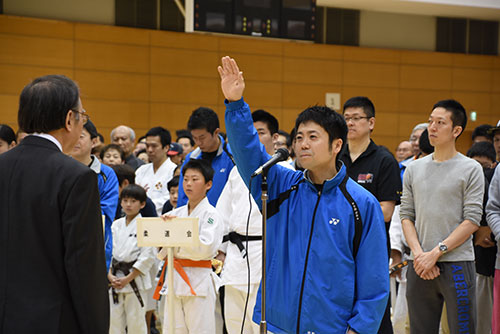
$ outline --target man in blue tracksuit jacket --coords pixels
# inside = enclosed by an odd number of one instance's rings
[[[346,176],[346,167],[336,158],[346,140],[347,126],[341,115],[325,107],[311,107],[301,113],[296,122],[297,133],[294,146],[300,165],[306,168],[305,172],[294,171],[275,165],[268,170],[268,204],[266,274],[266,320],[270,331],[274,333],[326,333],[330,334],[377,333],[387,302],[389,290],[388,260],[384,220],[379,203],[371,194]],[[219,69],[222,89],[226,98],[226,129],[238,169],[245,182],[250,185],[254,199],[261,205],[260,195],[261,175],[251,180],[251,173],[270,158],[259,141],[248,105],[243,101],[244,81],[235,61],[225,56]],[[253,320],[258,323],[261,317],[259,289]]]
[[[201,107],[193,111],[188,122],[188,128],[195,142],[198,147],[186,156],[185,160],[182,167],[191,159],[204,159],[208,161],[214,170],[213,184],[211,188],[207,193],[207,197],[211,205],[215,207],[221,193],[224,188],[230,173],[234,165],[228,144],[219,133],[219,120],[217,115],[212,109]],[[181,171],[181,176],[179,180],[177,208],[187,204],[188,199],[183,189],[183,177]]]

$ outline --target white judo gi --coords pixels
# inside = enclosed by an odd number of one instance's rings
[[[165,202],[169,200],[169,191],[167,185],[169,181],[173,178],[173,173],[177,165],[168,158],[158,169],[155,174],[152,162],[141,166],[136,171],[136,176],[135,183],[147,189],[147,195],[154,203],[158,216],[160,216]]]
[[[215,310],[216,292],[219,286],[217,275],[213,273],[212,268],[192,267],[182,267],[185,272],[196,295],[192,294],[190,287],[175,269],[174,274],[174,289],[176,298],[174,303],[175,313],[175,334],[212,334],[216,332],[215,321]],[[197,261],[212,260],[221,244],[223,235],[223,224],[222,219],[216,210],[205,197],[194,209],[189,215],[188,212],[188,204],[173,210],[168,214],[179,217],[199,217],[199,245],[195,248],[181,247],[174,250],[174,259],[185,259]],[[168,334],[168,307],[166,302],[163,326],[163,333]],[[161,295],[168,295],[166,278],[161,293]],[[166,256],[166,249],[162,249],[160,255]]]
[[[114,222],[111,227],[113,236],[113,249],[112,258],[117,261],[122,262],[131,262],[135,261],[133,268],[142,272],[134,280],[144,302],[146,302],[146,290],[151,288],[150,270],[155,260],[155,249],[151,247],[137,247],[137,230],[136,219],[142,216],[138,214],[127,226],[125,217],[119,219]],[[119,290],[115,290],[118,295],[118,304],[114,304],[112,294],[110,288],[110,306],[111,314],[110,329],[109,334],[120,334],[125,333],[125,327],[128,334],[140,334],[147,333],[147,328],[145,318],[145,307],[141,307],[140,303],[130,284]],[[120,277],[126,276],[121,271],[117,271],[115,276]]]
[[[222,283],[225,287],[224,312],[226,328],[229,334],[237,334],[241,333],[241,327],[248,287],[248,277],[247,260],[243,256],[236,244],[228,241],[223,243],[219,249],[226,254],[221,276]],[[224,236],[231,232],[235,232],[243,236],[246,235],[246,227],[250,206],[249,202],[248,189],[235,166],[231,171],[225,186],[218,200],[216,207],[224,222]],[[243,242],[250,265],[250,291],[245,320],[244,333],[259,334],[259,326],[252,321],[252,317],[262,273],[262,241],[258,240],[248,241],[248,249],[244,240]],[[262,216],[260,210],[252,196],[249,197],[252,203],[248,234],[250,236],[262,236]],[[293,169],[289,163],[283,161],[280,165]]]

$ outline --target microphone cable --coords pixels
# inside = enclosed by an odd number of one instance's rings
[[[246,232],[245,249],[246,253],[247,273],[247,295],[246,295],[244,311],[241,328],[241,330],[240,334],[244,334],[244,328],[249,299],[250,291],[250,283],[251,279],[250,272],[249,253],[248,244],[249,224],[252,210],[252,202],[251,187],[253,178],[252,177],[250,178],[248,195],[249,203],[249,208],[246,225]]]

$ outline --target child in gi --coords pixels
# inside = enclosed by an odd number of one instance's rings
[[[182,272],[174,271],[174,285],[175,333],[206,334],[216,333],[215,320],[216,284],[218,277],[212,272],[211,261],[215,256],[222,241],[223,233],[222,220],[215,208],[210,204],[205,193],[211,188],[214,171],[206,160],[192,159],[183,166],[183,188],[188,198],[188,204],[178,208],[162,216],[165,220],[177,217],[199,217],[199,245],[194,248],[182,247],[174,249],[174,260],[182,266]],[[168,321],[168,307],[166,302],[163,329],[163,333],[167,334],[169,326]],[[161,293],[167,296],[167,282],[165,278]],[[160,252],[159,257],[166,258],[166,248]],[[166,273],[165,269],[160,280],[160,285]]]
[[[146,204],[146,193],[143,188],[135,184],[131,184],[124,188],[120,195],[122,209],[127,216],[115,220],[112,226],[113,242],[112,263],[108,275],[108,279],[111,283],[110,304],[111,317],[109,334],[121,334],[126,332],[130,334],[147,334],[145,315],[146,290],[151,288],[150,269],[154,262],[155,253],[153,247],[137,247],[137,232],[136,219],[141,216],[139,212]]]

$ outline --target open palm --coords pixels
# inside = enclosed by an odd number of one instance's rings
[[[224,95],[227,100],[231,102],[241,100],[245,86],[243,75],[240,71],[237,64],[235,60],[227,56],[222,58],[222,65],[217,67],[221,78],[221,87]]]

